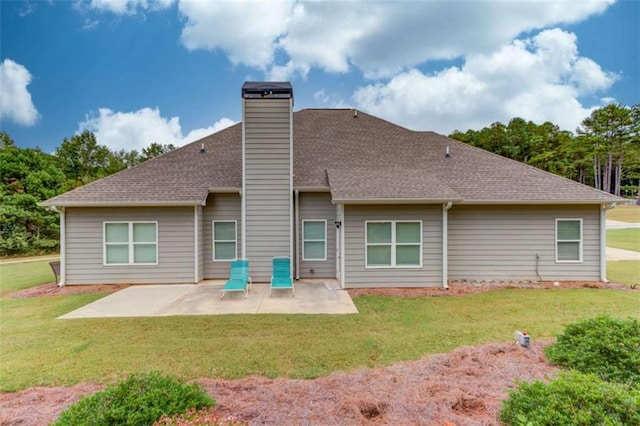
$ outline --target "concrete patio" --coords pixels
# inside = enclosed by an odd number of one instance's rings
[[[225,295],[224,299],[220,299],[222,285],[225,281],[209,280],[199,284],[153,285],[139,285],[126,288],[59,317],[59,319],[170,316],[244,314],[352,314],[358,312],[347,291],[340,289],[335,281],[326,281],[318,280],[310,281],[302,280],[295,282],[295,296],[291,296],[291,291],[275,290],[269,297],[269,284],[253,284],[246,299],[243,292],[232,292]]]

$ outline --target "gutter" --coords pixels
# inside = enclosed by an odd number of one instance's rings
[[[606,212],[616,206],[615,202],[610,204],[602,204],[600,210],[600,280],[603,282],[608,282],[607,277],[606,252]]]
[[[452,201],[449,201],[445,204],[443,204],[442,217],[442,285],[443,289],[447,290],[449,289],[448,282],[448,210],[452,207],[453,203]]]
[[[203,199],[188,201],[165,201],[129,202],[124,203],[103,201],[97,202],[76,202],[51,204],[46,202],[39,203],[40,206],[49,207],[118,207],[187,207],[203,205],[206,203],[206,197]]]

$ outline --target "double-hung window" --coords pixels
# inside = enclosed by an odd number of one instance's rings
[[[582,219],[556,219],[556,262],[582,262]]]
[[[229,261],[237,258],[237,221],[213,221],[213,261]]]
[[[422,267],[422,221],[366,221],[366,267],[370,268],[409,267]]]
[[[152,265],[157,264],[157,222],[104,222],[104,265]]]
[[[303,220],[303,244],[302,248],[303,252],[303,260],[308,261],[324,261],[327,259],[326,246],[326,239],[327,234],[326,230],[327,224],[326,220]]]

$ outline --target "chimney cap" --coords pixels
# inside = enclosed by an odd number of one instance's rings
[[[293,99],[293,90],[290,82],[245,82],[242,87],[242,98],[268,98]]]

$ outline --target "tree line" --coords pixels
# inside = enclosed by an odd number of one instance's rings
[[[65,138],[53,154],[48,154],[37,148],[19,148],[6,132],[0,132],[0,182],[2,186],[2,203],[0,207],[0,257],[55,252],[59,249],[59,217],[57,213],[37,205],[41,201],[164,154],[177,147],[153,143],[140,151],[112,151],[108,147],[99,145],[93,133],[87,131],[69,138]],[[551,122],[538,124],[515,117],[506,124],[497,122],[480,130],[454,131],[450,137],[489,151],[614,194],[629,197],[637,196],[640,183],[640,105],[629,107],[611,104],[596,110],[584,120],[575,133],[562,130]]]
[[[8,134],[2,130],[0,134],[0,182],[2,186],[2,201],[0,205],[0,256],[12,256],[55,252],[59,250],[59,214],[37,204],[42,201],[163,154],[177,148],[171,144],[165,145],[152,143],[141,151],[113,151],[106,147],[98,144],[94,134],[87,131],[70,138],[65,138],[53,154],[48,154],[37,148],[19,148]]]
[[[591,115],[583,120],[575,133],[562,130],[556,125],[550,122],[538,124],[519,118],[513,118],[507,125],[497,122],[480,130],[454,131],[449,137],[550,172],[619,196],[630,197],[637,196],[640,183],[640,104],[630,107],[613,103],[593,111]]]

